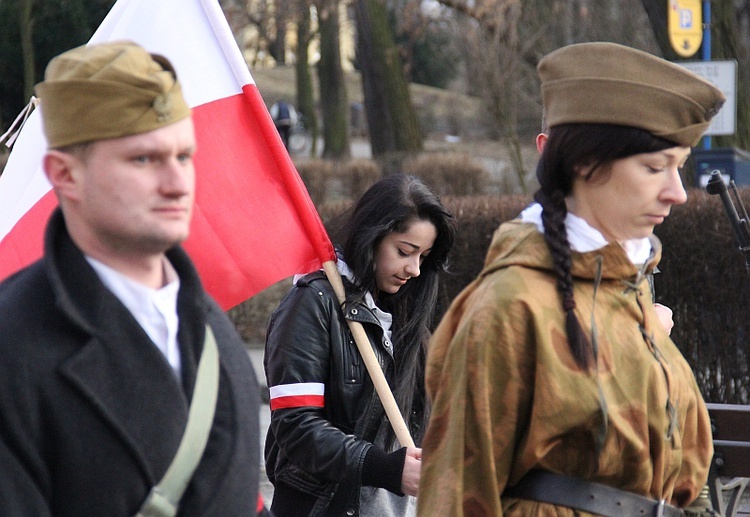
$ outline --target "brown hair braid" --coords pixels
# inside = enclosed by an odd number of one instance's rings
[[[573,285],[571,250],[565,225],[567,210],[565,199],[572,191],[573,181],[581,167],[590,168],[583,180],[590,181],[597,171],[608,170],[605,166],[615,160],[637,154],[655,152],[679,145],[636,128],[605,124],[563,124],[552,127],[536,171],[540,187],[533,198],[542,205],[542,221],[544,225],[544,237],[552,256],[557,288],[561,295],[566,320],[565,325],[571,353],[579,366],[588,369],[593,361],[593,352],[582,326],[575,313],[574,284]]]

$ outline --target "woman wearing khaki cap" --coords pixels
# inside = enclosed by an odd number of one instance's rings
[[[725,99],[719,90],[693,73],[646,53],[610,43],[590,43],[567,46],[546,56],[538,65],[549,135],[536,171],[540,186],[533,203],[517,220],[503,224],[496,232],[481,273],[455,300],[432,338],[425,380],[433,411],[423,446],[423,469],[418,502],[421,516],[580,515],[681,515],[705,484],[712,452],[708,414],[690,368],[658,320],[646,278],[661,258],[661,245],[652,232],[676,204],[686,201],[679,171]]]

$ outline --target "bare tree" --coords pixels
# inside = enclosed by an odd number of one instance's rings
[[[269,45],[269,52],[278,65],[282,65],[286,64],[286,53],[287,47],[286,43],[287,37],[287,24],[294,15],[296,10],[295,0],[275,0],[273,7],[273,36],[270,40]]]
[[[308,56],[310,43],[314,35],[311,31],[311,13],[312,5],[311,0],[297,0],[295,10],[297,14],[297,45],[295,55],[295,59],[297,106],[298,111],[304,118],[305,125],[309,130],[312,140],[311,156],[317,156],[318,124],[315,107],[313,83]]]
[[[523,11],[522,1],[518,0],[488,0],[473,2],[462,0],[440,0],[440,2],[468,16],[477,22],[478,30],[473,41],[479,48],[477,59],[480,91],[485,101],[497,134],[502,135],[507,148],[511,166],[517,177],[522,191],[526,192],[526,169],[524,165],[520,138],[518,133],[519,85],[521,80],[522,50],[519,34],[519,25]]]
[[[285,65],[288,50],[287,26],[291,24],[296,27],[296,45],[293,49],[296,86],[296,109],[302,115],[306,127],[311,135],[312,145],[310,152],[314,157],[317,153],[318,125],[312,74],[308,55],[311,42],[318,34],[312,29],[311,12],[314,8],[313,0],[274,0],[273,4],[270,0],[221,0],[222,8],[236,39],[241,43],[246,40],[240,35],[252,26],[259,36],[248,43],[255,46],[249,54],[257,57],[261,55],[266,45],[275,62],[280,65]],[[255,66],[257,62],[251,62],[251,66]]]
[[[506,0],[495,13],[493,25],[494,29],[488,33],[491,46],[487,49],[494,66],[485,67],[485,85],[490,103],[490,111],[499,123],[499,127],[504,138],[512,168],[516,173],[522,191],[527,193],[526,174],[518,131],[518,87],[520,76],[518,24],[522,8],[519,0]]]
[[[251,56],[249,65],[253,68],[260,65],[265,55],[269,50],[276,38],[274,33],[276,23],[273,13],[273,0],[220,0],[220,4],[232,31],[242,50]],[[250,28],[255,35],[250,40],[242,35],[250,32]]]
[[[356,0],[355,4],[358,38],[358,60],[361,68],[364,100],[373,156],[381,156],[395,151],[402,152],[419,151],[422,147],[422,140],[416,113],[412,104],[410,94],[399,51],[395,44],[388,19],[385,5],[382,0]]]
[[[742,2],[712,2],[713,13],[712,38],[713,59],[734,59],[738,62],[737,71],[737,88],[735,96],[737,115],[735,136],[729,137],[716,137],[717,145],[722,146],[734,146],[744,149],[750,149],[750,45],[748,41],[748,34],[740,31],[740,20],[744,12],[746,23],[749,9],[747,1]]]

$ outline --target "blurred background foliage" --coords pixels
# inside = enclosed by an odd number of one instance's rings
[[[397,161],[432,148],[432,143],[449,136],[465,140],[491,140],[497,143],[522,189],[528,191],[525,179],[536,163],[526,160],[522,150],[538,131],[541,108],[535,66],[543,55],[561,46],[576,42],[602,40],[626,44],[676,61],[681,60],[670,46],[667,29],[668,0],[223,0],[219,1],[264,97],[269,104],[280,97],[295,104],[304,115],[315,144],[311,158],[346,159],[352,155],[348,141],[353,137],[367,139],[375,159]],[[6,129],[27,102],[49,59],[62,51],[86,42],[115,1],[111,0],[0,0],[0,129]],[[750,0],[711,0],[711,59],[736,59],[738,64],[736,135],[715,138],[715,145],[750,149]],[[273,82],[273,69],[286,74],[284,83]],[[701,60],[700,52],[686,59]]]
[[[703,189],[691,188],[686,204],[672,208],[672,214],[654,231],[663,243],[663,253],[655,283],[657,301],[673,309],[675,324],[671,337],[691,364],[702,392],[708,401],[750,405],[750,375],[747,340],[750,335],[750,270],[746,267],[744,254],[738,250],[728,219],[718,196],[709,196]],[[407,172],[418,176],[438,190],[448,210],[456,217],[458,226],[457,238],[449,258],[451,272],[443,280],[439,305],[434,318],[435,325],[457,294],[476,277],[483,267],[486,251],[494,232],[501,223],[515,218],[531,201],[531,196],[523,194],[495,194],[503,188],[468,155],[451,154],[450,161],[439,155],[412,163]],[[386,173],[370,160],[339,161],[334,167],[330,161],[310,161],[300,170],[323,221],[327,223],[343,212],[365,189]],[[268,318],[291,285],[291,279],[285,279],[231,310],[229,314],[246,341],[253,346],[262,348]],[[750,207],[750,188],[741,188],[740,193],[745,205]],[[465,173],[467,182],[456,180]],[[472,192],[467,192],[466,184],[472,185]]]
[[[501,222],[515,217],[528,202],[535,187],[536,152],[532,141],[540,128],[541,106],[536,69],[540,57],[566,44],[589,41],[615,41],[679,62],[667,38],[667,0],[220,0],[221,5],[263,97],[269,105],[279,98],[293,103],[303,115],[312,143],[293,159],[324,221],[330,220],[381,176],[401,170],[421,177],[440,193],[459,222],[459,237],[451,257],[453,273],[444,283],[438,319],[449,302],[479,272],[492,234]],[[655,231],[665,244],[661,272],[656,278],[657,299],[674,309],[676,325],[672,335],[692,365],[705,396],[711,401],[748,403],[747,314],[750,301],[749,278],[718,200],[692,188],[687,202]],[[111,0],[0,0],[0,130],[4,131],[26,105],[50,58],[87,41],[115,1]],[[750,0],[711,0],[712,60],[734,59],[738,62],[736,134],[712,139],[714,146],[750,149]],[[230,315],[250,346],[262,346],[267,318],[291,283],[286,279],[231,310]],[[0,172],[8,152],[0,151]],[[701,60],[700,53],[686,59]]]

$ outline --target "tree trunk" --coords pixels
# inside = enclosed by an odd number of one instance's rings
[[[271,43],[269,50],[272,56],[278,65],[286,65],[286,25],[281,18],[277,18],[277,22],[274,39]]]
[[[390,152],[406,152],[422,150],[422,140],[416,113],[412,104],[408,86],[401,61],[388,23],[385,5],[381,0],[356,0],[355,5],[358,35],[358,60],[361,65],[364,100],[373,156],[381,156]]]
[[[286,53],[287,23],[297,14],[299,1],[293,0],[274,0],[273,4],[274,6],[273,15],[274,23],[274,33],[273,38],[269,43],[269,52],[279,66],[287,64],[286,57]]]
[[[519,54],[518,22],[523,8],[519,2],[507,1],[497,12],[498,18],[493,25],[494,29],[489,32],[491,44],[487,50],[488,61],[493,61],[486,65],[486,78],[491,104],[490,109],[500,126],[512,168],[516,175],[519,187],[523,193],[527,193],[526,173],[518,130]]]
[[[663,57],[668,60],[678,60],[678,56],[672,47],[669,39],[667,2],[662,0],[642,0],[642,4],[649,20],[658,45]]]
[[[340,54],[338,4],[336,0],[320,0],[318,6],[321,56],[318,65],[318,74],[320,89],[320,98],[323,123],[323,134],[324,142],[323,157],[330,158],[346,158],[350,156],[350,143],[348,131],[348,102]]]
[[[32,12],[34,0],[20,0],[19,19],[19,23],[24,75],[24,102],[27,102],[33,94],[33,90],[36,80],[36,67],[33,38],[33,25]]]
[[[712,2],[712,59],[718,60],[733,59],[737,60],[737,87],[735,96],[736,112],[735,135],[719,136],[715,137],[716,145],[720,147],[738,147],[745,150],[750,150],[750,49],[742,38],[738,24],[738,18],[732,2]]]
[[[312,140],[311,156],[317,156],[318,124],[315,108],[314,93],[308,55],[309,46],[312,39],[310,31],[311,21],[311,6],[309,0],[300,0],[298,4],[297,43],[295,69],[296,73],[296,91],[298,112],[303,116],[305,126],[308,130]]]

